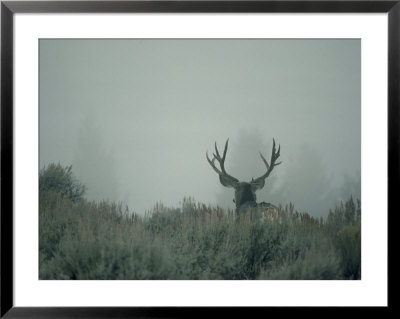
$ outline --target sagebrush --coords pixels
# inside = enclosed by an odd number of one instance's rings
[[[269,280],[310,279],[324,280],[333,279],[361,279],[361,201],[350,198],[346,203],[340,204],[331,211],[326,219],[315,218],[306,213],[295,212],[293,204],[266,212],[249,211],[238,216],[235,212],[199,203],[190,198],[184,198],[179,208],[166,207],[160,202],[144,216],[137,215],[121,203],[105,202],[94,202],[84,199],[84,186],[72,177],[71,167],[51,166],[40,171],[39,238],[39,279],[108,279],[167,279],[204,280],[217,279],[234,280],[257,279]],[[49,176],[60,179],[66,178],[70,183],[51,183]]]

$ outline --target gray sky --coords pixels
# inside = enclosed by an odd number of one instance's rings
[[[258,200],[278,204],[292,201],[299,210],[308,211],[317,216],[325,215],[334,201],[345,196],[348,189],[359,197],[361,160],[361,40],[166,40],[40,40],[40,167],[53,162],[72,166],[76,176],[87,185],[89,199],[119,200],[128,204],[130,209],[140,213],[150,209],[158,202],[177,207],[185,195],[201,202],[232,207],[233,190],[223,187],[205,159],[206,150],[212,153],[215,140],[222,150],[228,136],[230,141],[226,164],[230,174],[246,181],[263,174],[265,169],[257,151],[270,158],[272,137],[282,146],[281,154],[282,164],[275,169],[258,195]]]

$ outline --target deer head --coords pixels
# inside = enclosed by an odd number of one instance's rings
[[[223,186],[234,188],[235,192],[235,196],[234,201],[236,205],[236,210],[237,212],[246,210],[249,207],[257,206],[255,192],[263,188],[265,184],[265,180],[270,174],[275,166],[278,166],[282,162],[276,163],[276,161],[280,155],[280,146],[278,147],[278,151],[276,151],[275,141],[273,138],[272,156],[271,154],[270,165],[261,153],[260,154],[262,160],[266,166],[267,170],[263,175],[255,179],[253,179],[249,182],[241,182],[236,178],[228,174],[225,169],[225,162],[229,138],[225,144],[223,155],[221,157],[215,142],[215,152],[211,161],[207,151],[206,156],[207,160],[214,170],[219,176],[220,181]],[[219,163],[220,168],[216,168],[215,161]]]

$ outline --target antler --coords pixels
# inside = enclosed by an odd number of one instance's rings
[[[211,161],[208,156],[208,152],[206,152],[206,157],[209,163],[214,170],[219,174],[221,183],[225,186],[231,186],[233,187],[235,183],[239,182],[239,180],[232,176],[227,173],[224,166],[227,151],[229,138],[228,140],[227,138],[222,158],[220,155],[215,141],[215,153],[213,153],[214,158]],[[218,169],[215,165],[215,160],[219,161],[220,169]]]
[[[264,181],[269,175],[272,171],[274,167],[279,165],[283,162],[276,163],[276,161],[280,155],[280,144],[276,153],[275,141],[273,138],[273,145],[272,149],[271,160],[270,159],[271,164],[269,165],[268,163],[261,153],[260,154],[261,157],[267,168],[267,172],[263,175],[260,177],[256,179],[252,179],[251,183],[259,184],[263,185],[261,187],[265,186],[264,185]]]

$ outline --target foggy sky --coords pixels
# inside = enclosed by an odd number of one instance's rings
[[[40,168],[52,162],[73,166],[74,173],[88,187],[87,198],[98,200],[103,199],[123,201],[136,213],[143,213],[159,201],[168,206],[177,206],[186,195],[198,201],[233,208],[233,190],[223,187],[205,157],[206,150],[212,153],[216,140],[221,150],[228,137],[230,142],[226,162],[228,173],[246,182],[265,173],[265,167],[259,156],[259,150],[269,160],[273,137],[281,146],[281,165],[276,167],[266,182],[266,187],[258,193],[258,200],[276,203],[294,202],[297,208],[317,216],[326,215],[329,206],[349,189],[358,197],[360,192],[361,147],[361,40],[129,40],[50,40],[40,40]]]

